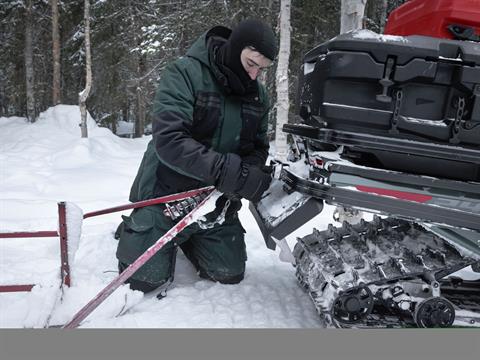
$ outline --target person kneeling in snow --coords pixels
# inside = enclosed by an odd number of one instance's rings
[[[271,175],[262,169],[266,161],[269,147],[267,137],[267,118],[269,106],[265,87],[256,79],[261,71],[270,66],[277,53],[276,38],[271,28],[259,20],[250,19],[241,22],[233,30],[220,26],[215,27],[206,32],[192,45],[187,54],[166,67],[158,87],[153,106],[153,138],[148,145],[132,187],[129,200],[134,202],[212,185],[225,194],[217,200],[217,207],[211,216],[216,216],[223,208],[227,198],[231,199],[224,222],[210,229],[202,229],[195,223],[186,228],[148,261],[127,281],[132,289],[148,292],[173,281],[176,252],[178,245],[196,268],[201,277],[227,284],[239,283],[244,277],[246,257],[244,230],[238,218],[238,211],[241,206],[241,197],[254,202],[258,201],[271,182]],[[119,270],[123,271],[175,224],[174,220],[164,214],[164,204],[134,210],[130,216],[124,216],[116,234],[119,242],[116,254],[119,261]]]

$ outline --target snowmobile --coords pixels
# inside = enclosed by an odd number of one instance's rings
[[[467,1],[446,1],[431,2],[412,0],[391,12],[384,36],[365,30],[346,33],[315,47],[305,55],[300,72],[296,103],[297,123],[285,125],[283,129],[292,140],[292,151],[288,162],[273,161],[276,176],[271,188],[259,203],[249,205],[270,250],[280,246],[280,257],[294,264],[299,285],[308,292],[320,316],[328,327],[449,327],[456,321],[473,324],[479,321],[480,305],[480,281],[463,279],[451,275],[464,268],[480,272],[480,36],[480,9]],[[313,230],[311,234],[298,238],[292,253],[284,238],[322,212],[325,203],[338,206],[357,221],[344,221],[342,225]],[[359,211],[373,214],[368,221],[358,217]]]

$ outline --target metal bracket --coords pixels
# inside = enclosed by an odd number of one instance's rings
[[[451,137],[448,141],[453,144],[457,144],[461,142],[458,136],[460,131],[460,126],[463,119],[464,112],[465,108],[465,98],[461,97],[459,97],[457,101],[457,108],[454,122],[451,126]]]
[[[398,120],[400,116],[400,110],[402,105],[403,97],[403,91],[399,89],[399,90],[396,91],[395,96],[395,100],[391,122],[391,128],[389,131],[390,134],[398,134],[399,132],[397,127],[398,125]]]

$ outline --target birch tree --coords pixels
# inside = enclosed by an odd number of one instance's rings
[[[277,103],[276,110],[276,123],[275,138],[276,160],[285,161],[287,156],[287,145],[286,136],[282,129],[283,125],[288,122],[289,102],[288,83],[288,74],[290,50],[290,16],[291,0],[281,0],[280,11],[280,42],[276,78]]]
[[[57,105],[61,102],[60,93],[60,54],[60,44],[59,25],[59,21],[58,0],[50,0],[52,12],[52,45],[53,67],[53,74],[52,95],[52,99],[53,105]]]
[[[87,121],[87,116],[86,101],[89,95],[92,81],[91,62],[90,37],[90,0],[84,0],[84,24],[85,28],[84,32],[85,52],[86,74],[86,82],[85,89],[79,93],[79,101],[81,117],[81,138],[88,138]]]
[[[340,33],[344,33],[350,31],[363,28],[363,18],[366,4],[367,0],[341,0],[341,24]]]
[[[29,122],[34,122],[36,118],[35,106],[34,85],[33,41],[32,42],[33,15],[32,8],[33,4],[33,0],[27,0],[26,3],[25,14],[26,18],[25,25],[25,45],[24,52],[25,70],[26,90],[27,112],[27,118]]]

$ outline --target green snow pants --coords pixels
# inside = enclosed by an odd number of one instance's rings
[[[134,284],[143,284],[136,289],[147,292],[173,280],[177,248],[180,247],[186,256],[193,264],[201,277],[224,283],[238,283],[243,279],[247,257],[244,239],[244,230],[238,218],[237,212],[227,217],[223,224],[217,225],[210,229],[201,229],[196,222],[187,227],[168,243],[131,276],[129,280],[131,287],[135,288]],[[116,256],[119,261],[119,270],[122,271],[133,262],[171,228],[175,225],[175,221],[163,214],[163,205],[158,205],[133,210],[130,216],[122,216],[123,220],[118,229],[116,235],[119,240]]]

